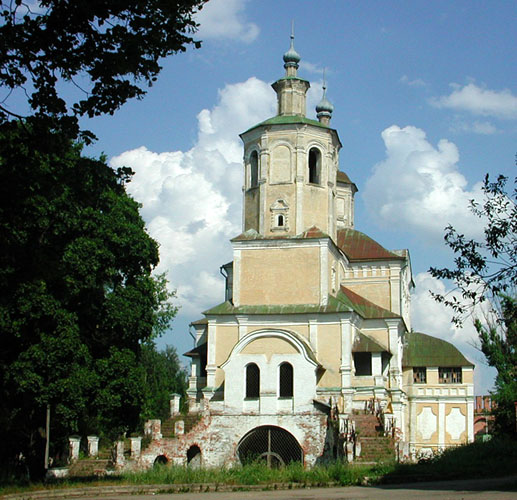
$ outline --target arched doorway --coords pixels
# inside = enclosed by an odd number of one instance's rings
[[[201,467],[201,463],[202,457],[200,448],[196,445],[192,445],[187,451],[187,465],[192,468],[197,468]]]
[[[160,455],[155,458],[153,466],[162,466],[167,465],[168,461],[167,457],[164,455]]]
[[[303,452],[295,437],[287,431],[279,427],[273,426],[260,426],[248,432],[241,440],[237,448],[237,455],[241,463],[245,464],[256,461],[263,461],[270,467],[279,467],[294,462],[303,462]]]

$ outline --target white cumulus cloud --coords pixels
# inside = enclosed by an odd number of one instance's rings
[[[244,13],[246,0],[212,0],[206,3],[196,16],[196,20],[200,25],[198,33],[200,39],[231,39],[250,43],[256,39],[260,31],[258,26],[254,23],[246,21]]]
[[[393,125],[381,133],[386,149],[386,158],[374,166],[372,174],[366,183],[363,196],[366,205],[380,224],[405,229],[428,239],[442,241],[444,228],[449,224],[471,236],[479,236],[482,232],[482,222],[469,211],[469,203],[470,199],[479,199],[481,194],[481,183],[476,184],[469,190],[467,180],[461,173],[458,166],[459,152],[455,144],[445,139],[440,140],[436,147],[429,142],[424,131],[413,126],[408,126],[403,128]]]
[[[512,119],[517,119],[517,96],[513,95],[509,89],[504,89],[500,91],[496,91],[480,87],[472,83],[463,86],[456,84],[450,84],[453,89],[450,95],[432,98],[430,102],[433,106],[437,107],[469,112],[475,115],[486,116],[491,116],[499,118]]]
[[[414,278],[416,287],[411,299],[412,325],[414,330],[435,336],[454,344],[475,366],[474,374],[476,394],[488,394],[493,387],[493,383],[496,373],[495,369],[487,366],[485,356],[475,347],[479,345],[477,333],[471,320],[467,319],[460,329],[452,323],[452,311],[448,308],[434,300],[430,294],[430,290],[436,293],[454,295],[461,300],[459,292],[448,290],[443,282],[426,273],[419,273]]]
[[[238,134],[274,114],[276,102],[274,93],[268,84],[255,78],[251,78],[245,82],[228,85],[220,91],[217,105],[210,109],[202,109],[198,115],[198,138],[193,148],[186,152],[180,151],[156,153],[142,147],[125,152],[111,160],[112,167],[129,166],[136,172],[127,190],[142,206],[141,212],[150,234],[160,244],[160,259],[159,272],[167,271],[171,288],[177,290],[177,303],[181,308],[180,314],[192,322],[205,309],[224,301],[223,281],[219,274],[219,267],[231,259],[231,247],[228,240],[241,232],[241,204],[243,175],[242,164],[242,147]]]

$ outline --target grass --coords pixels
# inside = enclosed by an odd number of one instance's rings
[[[439,480],[469,478],[494,477],[516,474],[517,470],[517,441],[514,436],[505,438],[495,438],[487,442],[476,442],[455,448],[451,448],[425,459],[421,459],[418,463],[409,463],[397,464],[394,470],[385,475],[383,481],[389,481],[402,479],[406,481],[423,479],[428,480]]]
[[[124,474],[122,478],[125,483],[134,484],[174,484],[209,483],[237,485],[254,485],[278,483],[298,483],[310,485],[323,485],[331,482],[340,485],[347,485],[360,484],[365,475],[376,475],[373,467],[351,467],[341,462],[336,462],[331,464],[305,468],[300,463],[293,463],[278,469],[269,468],[264,464],[258,463],[230,468],[209,468],[193,469],[182,467],[159,466],[145,472]]]
[[[273,488],[275,483],[295,483],[310,486],[331,484],[345,486],[363,484],[367,477],[370,484],[380,482],[409,482],[421,480],[437,480],[504,476],[515,474],[517,470],[517,443],[515,439],[494,439],[486,443],[478,442],[456,448],[452,448],[414,464],[401,464],[389,463],[372,466],[348,465],[341,461],[306,469],[300,464],[294,463],[278,469],[269,469],[263,464],[257,463],[229,468],[207,468],[195,469],[179,466],[159,466],[143,472],[125,473],[114,477],[100,478],[69,478],[48,483],[17,483],[5,481],[0,486],[0,494],[4,494],[50,488],[70,488],[87,486],[214,483],[239,486],[258,485]]]

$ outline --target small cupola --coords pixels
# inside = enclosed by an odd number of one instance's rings
[[[305,117],[306,111],[306,95],[307,91],[310,86],[309,82],[298,77],[297,72],[301,58],[294,48],[294,23],[293,25],[290,37],[291,41],[289,50],[283,55],[284,67],[286,71],[286,75],[272,84],[273,88],[277,94],[278,109],[277,116],[300,116]]]
[[[327,86],[326,88],[325,77],[323,83],[323,93],[322,98],[315,108],[317,113],[317,117],[320,123],[322,123],[325,125],[329,125],[332,114],[334,108],[326,96],[326,92]]]
[[[291,41],[289,50],[283,55],[284,65],[285,70],[286,68],[286,76],[296,76],[299,65],[301,58],[294,48],[294,23],[293,23],[290,37]]]

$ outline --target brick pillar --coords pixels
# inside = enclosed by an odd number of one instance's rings
[[[78,460],[79,456],[80,444],[81,438],[77,436],[72,436],[74,437],[69,437],[69,462],[75,461]]]
[[[185,428],[183,420],[179,420],[175,422],[174,427],[174,433],[176,436],[181,435],[183,435],[185,431],[184,428]]]
[[[130,437],[131,449],[131,458],[134,460],[138,460],[136,459],[140,458],[141,452],[141,445],[142,437]]]
[[[90,458],[94,458],[98,456],[98,449],[99,437],[97,436],[87,436],[88,448],[88,455]]]
[[[173,417],[176,415],[180,414],[180,405],[181,397],[179,394],[173,393],[170,397],[170,416]]]
[[[115,465],[116,467],[120,467],[124,466],[125,462],[124,453],[124,442],[125,441],[121,440],[116,442],[115,449]]]

